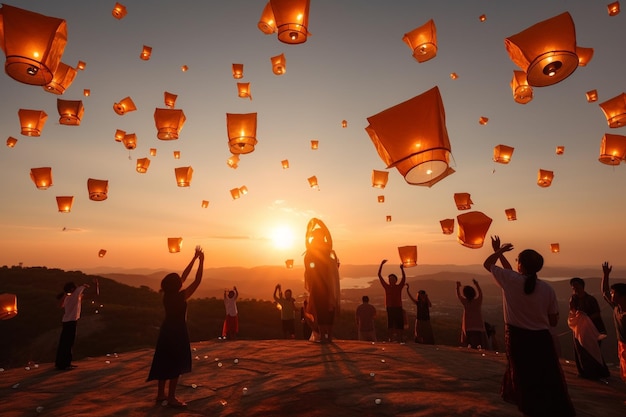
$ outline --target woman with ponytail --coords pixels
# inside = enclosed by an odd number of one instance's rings
[[[511,243],[500,244],[499,237],[495,236],[491,239],[494,251],[484,262],[483,267],[492,274],[497,284],[502,289],[505,330],[505,343],[508,362],[502,384],[501,396],[504,400],[517,405],[519,410],[526,416],[534,417],[543,416],[557,416],[566,417],[575,416],[575,411],[569,395],[563,373],[550,331],[558,323],[558,306],[555,292],[551,286],[538,278],[537,273],[543,268],[543,257],[531,248],[520,252],[517,259],[517,272],[513,270],[503,254],[514,249]],[[496,266],[498,259],[504,267]]]

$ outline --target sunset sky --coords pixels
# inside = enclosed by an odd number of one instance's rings
[[[626,91],[626,12],[610,18],[606,7],[609,1],[507,1],[311,0],[307,43],[288,46],[257,28],[266,0],[187,1],[125,0],[128,15],[119,21],[110,14],[116,1],[24,0],[7,4],[67,21],[68,41],[61,61],[74,67],[81,60],[87,64],[62,97],[0,74],[0,126],[3,144],[0,148],[0,265],[48,266],[70,270],[88,268],[163,268],[181,270],[199,244],[205,249],[207,267],[282,265],[287,258],[302,266],[306,225],[313,216],[322,219],[331,231],[336,252],[343,264],[378,264],[384,257],[399,265],[398,246],[418,245],[418,264],[479,264],[492,251],[488,240],[480,250],[463,247],[455,235],[443,235],[439,221],[462,214],[455,206],[453,193],[470,192],[474,209],[494,219],[489,230],[520,250],[531,247],[542,253],[550,266],[600,266],[604,260],[624,266],[626,167],[598,163],[600,142],[605,133],[626,135],[626,128],[610,129],[599,104]],[[387,169],[365,130],[369,117],[420,94],[438,85],[444,105],[455,173],[430,188],[409,185],[395,168],[389,169],[389,181],[384,191],[371,187],[371,171]],[[514,102],[509,84],[516,66],[506,52],[504,40],[534,24],[568,11],[574,19],[578,46],[594,48],[593,60],[560,83],[534,89],[534,99],[525,105]],[[226,113],[258,113],[256,151],[241,156],[238,169],[228,167]],[[179,95],[175,107],[183,110],[187,119],[178,140],[164,142],[156,137],[154,108],[164,108],[164,91]],[[438,53],[434,59],[419,64],[401,37],[433,18],[437,29]],[[42,109],[49,115],[41,137],[21,136],[18,109]],[[60,125],[56,99],[83,100],[85,111],[80,127]],[[88,200],[87,178],[106,179],[110,183],[107,201]],[[53,186],[39,191],[29,177],[30,168],[52,166]],[[500,143],[516,148],[509,165],[492,162],[493,148]],[[130,152],[113,139],[117,128],[137,135],[138,147]],[[176,185],[174,167],[191,166],[194,172],[190,188]],[[113,104],[130,95],[138,110],[119,117],[113,110]],[[283,53],[286,58],[286,74],[274,76],[269,58]],[[548,189],[536,185],[538,169],[554,170],[555,179]],[[75,195],[72,213],[59,213],[55,196]],[[170,255],[167,247],[167,237],[183,237],[182,252]],[[252,100],[237,97],[236,82],[250,82]],[[135,169],[136,158],[150,157],[148,173],[138,174]],[[234,80],[231,72],[232,63],[244,63],[244,79]],[[230,189],[246,185],[249,194],[233,201]],[[148,62],[138,58],[144,44],[154,48]],[[515,207],[518,221],[507,221],[504,210]],[[589,104],[584,93],[596,89],[599,101]],[[9,135],[19,140],[14,149],[3,145]],[[317,176],[320,190],[310,188],[307,178]],[[550,243],[560,243],[560,254],[550,254]],[[293,242],[273,238],[281,229]],[[319,140],[319,149],[311,150],[310,140]],[[558,145],[566,147],[563,155],[555,155]],[[488,117],[488,125],[478,124],[479,117]],[[149,148],[157,148],[157,156],[149,156]],[[385,195],[385,203],[377,203],[377,195]],[[280,165],[287,158],[289,169]]]

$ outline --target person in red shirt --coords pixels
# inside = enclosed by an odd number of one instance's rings
[[[382,268],[387,261],[385,258],[381,263],[378,272],[378,277],[385,291],[385,301],[388,320],[388,340],[393,342],[395,334],[399,343],[404,343],[403,331],[404,329],[404,315],[402,303],[402,293],[406,280],[404,266],[400,264],[402,275],[401,281],[398,284],[398,277],[394,274],[388,274],[388,283],[382,278]]]

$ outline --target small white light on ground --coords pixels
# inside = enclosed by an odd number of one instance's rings
[[[378,399],[375,399],[375,403],[378,405],[381,404],[382,400],[380,398],[376,398]]]

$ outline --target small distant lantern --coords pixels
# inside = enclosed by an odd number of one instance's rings
[[[150,154],[150,156],[156,156],[157,154],[157,149],[155,148],[150,148],[149,152]]]
[[[17,296],[14,294],[4,293],[0,295],[0,320],[7,320],[16,316],[18,312],[17,300]]]
[[[149,158],[138,158],[136,162],[136,171],[139,173],[146,173],[149,167],[150,163],[151,162]]]
[[[137,145],[137,137],[135,133],[130,133],[132,134],[126,134],[122,140],[123,145],[126,149],[131,150],[135,149]]]
[[[319,141],[317,140],[311,140],[311,149],[313,150],[317,150],[319,146]]]
[[[526,104],[533,99],[533,88],[528,84],[526,72],[520,71],[515,70],[513,76],[512,80],[510,84],[515,102],[522,104]]]
[[[319,191],[319,186],[318,181],[316,176],[312,176],[308,178],[308,180],[309,186],[312,188],[318,188]]]
[[[245,186],[241,186],[239,189],[241,195],[246,195],[248,192],[248,190],[246,186],[244,185]]]
[[[121,19],[126,16],[127,12],[127,10],[125,6],[119,3],[116,3],[112,11],[112,15],[117,19]]]
[[[85,70],[86,66],[86,63],[83,61],[81,61],[79,60],[76,67],[77,70]]]
[[[615,16],[619,14],[620,12],[620,5],[618,0],[607,5],[607,9],[609,16]]]
[[[601,143],[599,161],[604,164],[609,165],[619,165],[622,161],[626,159],[626,136],[609,134],[605,134],[602,139]]]
[[[177,185],[180,187],[189,187],[192,179],[193,170],[191,166],[186,167],[179,167],[175,168],[175,174]]]
[[[288,169],[289,167],[289,161],[286,159],[281,161],[281,165],[283,169]]]
[[[347,128],[348,124],[348,122],[346,120],[342,120],[342,124],[341,122],[342,128]]]
[[[189,68],[188,67],[187,65],[182,65],[181,67],[181,71],[183,72],[187,72]]]
[[[246,154],[254,151],[254,148],[257,143],[256,135],[257,119],[257,113],[240,114],[226,113],[227,123],[228,143],[231,154]]]
[[[114,111],[119,115],[123,115],[129,112],[137,110],[137,109],[133,101],[130,97],[123,98],[119,103],[115,103],[113,106]]]
[[[30,176],[36,187],[41,190],[45,190],[49,188],[49,187],[53,185],[52,176],[52,171],[51,167],[41,167],[39,168],[32,168],[30,171]]]
[[[608,124],[610,128],[618,128],[624,126],[626,123],[626,93],[621,93],[621,94],[604,102],[599,104],[606,117]]]
[[[285,262],[286,268],[289,269],[293,269],[294,265],[294,260],[292,259],[287,259]]]
[[[231,198],[232,196],[233,200],[239,199],[241,196],[241,194],[239,188],[234,188],[230,190]]]
[[[509,146],[500,144],[494,147],[493,154],[493,161],[499,163],[504,164],[508,164],[512,157],[513,151],[514,153],[514,148]]]
[[[232,74],[234,79],[239,79],[243,78],[243,71],[244,67],[243,64],[239,64],[233,63],[232,66]]]
[[[298,44],[306,42],[309,33],[307,29],[308,25],[309,11],[310,0],[270,0],[270,2],[278,34],[278,40],[284,43],[291,44]]]
[[[455,193],[454,196],[454,200],[458,210],[468,210],[470,209],[473,202],[470,197],[470,193]]]
[[[489,119],[487,117],[481,116],[479,119],[479,124],[481,125],[485,125],[487,124]]]
[[[398,248],[399,254],[403,267],[413,267],[417,266],[417,246],[402,246]]]
[[[550,251],[553,253],[559,253],[560,251],[560,244],[558,243],[551,243],[550,246]]]
[[[245,83],[241,83],[239,82],[237,83],[238,97],[243,98],[247,98],[251,100],[252,100],[250,88],[250,84],[249,82]]]
[[[102,201],[107,199],[108,195],[108,180],[102,180],[89,178],[87,183],[89,195],[89,199],[95,201]]]
[[[515,35],[505,38],[505,46],[512,61],[527,74],[528,85],[540,87],[556,84],[571,75],[579,65],[581,53],[585,65],[590,58],[588,48],[579,49],[576,44],[575,26],[572,17],[567,11],[559,15],[536,24]]]
[[[579,62],[578,63],[579,66],[583,67],[587,65],[591,60],[593,56],[594,50],[593,48],[589,48],[577,47],[576,49],[576,53],[578,57]]]
[[[122,141],[126,135],[126,132],[123,130],[117,129],[114,136],[116,142],[122,142]]]
[[[277,31],[276,24],[274,17],[274,15],[270,1],[268,1],[264,8],[260,19],[257,26],[261,31],[267,35],[275,33]]]
[[[377,199],[378,203],[384,203],[385,201],[385,197],[384,195],[381,195],[377,196]]]
[[[435,57],[437,52],[437,46],[436,27],[433,19],[430,19],[427,23],[405,34],[402,39],[409,47],[413,52],[413,57],[420,63],[425,62]]]
[[[85,97],[89,97],[91,93],[90,94],[90,89],[85,89],[83,90],[83,94]]]
[[[240,158],[241,157],[237,154],[232,154],[227,160],[227,165],[232,168],[235,169],[237,169]]]
[[[107,252],[105,249],[100,249],[98,253],[98,256],[101,258],[105,256]]]
[[[181,155],[181,152],[179,151],[173,151],[174,160],[175,159],[180,159]]]
[[[170,253],[177,253],[181,251],[182,243],[182,237],[170,237],[172,238],[168,238],[167,243],[168,241],[168,249]]]
[[[486,16],[487,15],[483,14],[479,16],[479,21],[481,22],[485,22],[486,20]]]
[[[443,234],[448,235],[452,234],[454,232],[454,228],[455,220],[453,219],[442,219],[444,220],[440,220],[440,224]]]
[[[39,137],[47,119],[47,115],[44,110],[40,110],[20,109],[18,112],[18,116],[20,120],[21,130],[21,134],[25,136]]]
[[[67,42],[67,26],[65,20],[47,16],[4,4],[0,10],[0,46],[6,55],[5,72],[12,78],[19,82],[31,85],[39,85],[43,86],[51,82],[59,64]]]
[[[71,85],[77,73],[76,69],[62,62],[60,62],[55,72],[51,81],[42,88],[47,91],[56,94],[60,95],[64,93],[67,88]]]
[[[201,205],[202,208],[208,208],[209,204],[209,201],[207,200],[202,200]]]
[[[141,53],[140,54],[140,59],[145,60],[149,60],[151,56],[152,48],[152,47],[145,45],[143,45],[143,48]]]
[[[81,120],[84,113],[84,108],[83,104],[81,100],[65,100],[57,99],[57,106],[58,112],[60,116],[59,123],[63,125],[77,126],[80,125]]]
[[[74,196],[57,196],[56,198],[58,209],[59,212],[64,213],[68,213],[70,212],[73,205],[74,200]]]
[[[559,155],[563,155],[565,147],[563,146],[557,146],[556,149],[556,154]]]
[[[390,222],[392,221],[392,217],[391,215],[387,215],[386,218],[386,222]]]
[[[466,213],[457,216],[458,228],[457,237],[460,244],[468,248],[477,249],[482,247],[487,233],[491,224],[492,220],[482,212],[474,211]]]
[[[156,108],[154,114],[154,118],[157,131],[157,138],[161,140],[177,140],[180,132],[183,127],[186,120],[186,117],[182,110],[178,109],[160,108]]]
[[[458,79],[458,74],[454,72],[453,71],[450,75],[450,77],[453,81],[454,80]]]
[[[12,137],[8,137],[6,143],[7,147],[12,148],[14,148],[17,143],[18,140],[16,138]]]
[[[384,189],[387,185],[389,172],[387,171],[373,170],[372,173],[372,187]]]
[[[283,75],[286,71],[286,59],[284,53],[273,57],[271,57],[272,70],[275,75]]]
[[[514,208],[508,208],[510,209],[505,209],[505,214],[508,221],[513,221],[517,220],[516,211],[516,209]]]
[[[540,187],[549,187],[553,181],[554,175],[553,171],[539,169],[537,183]]]
[[[598,99],[598,94],[596,89],[586,92],[586,98],[589,103],[594,102],[596,102]]]
[[[164,103],[166,107],[171,108],[175,107],[175,104],[178,96],[176,94],[170,93],[166,91],[165,93],[164,91]]]

